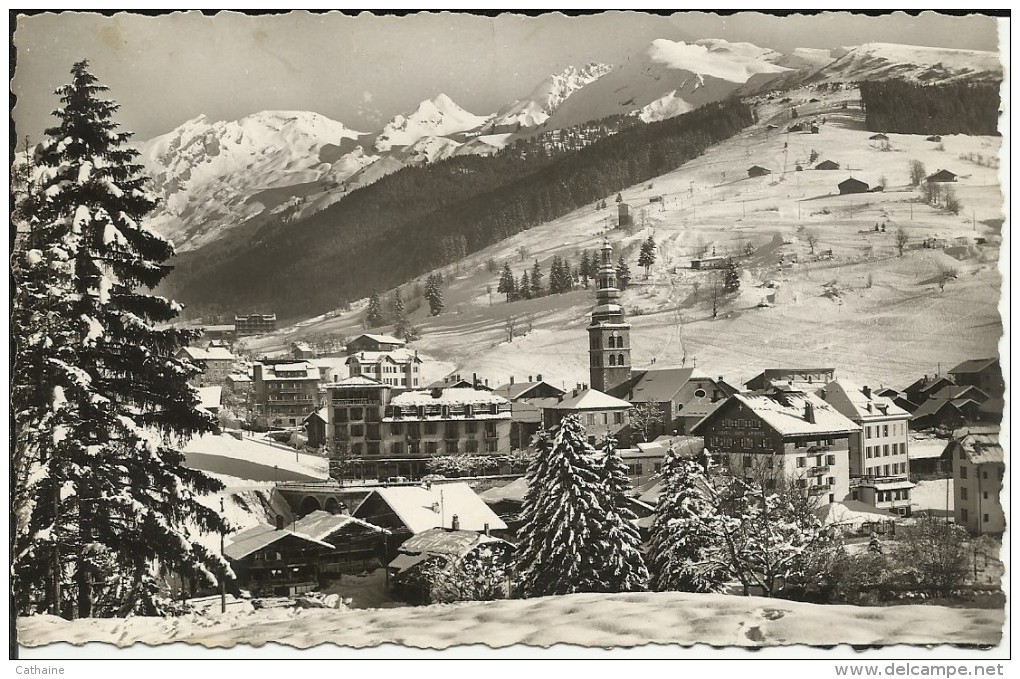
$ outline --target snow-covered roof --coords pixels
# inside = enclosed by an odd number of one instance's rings
[[[283,529],[277,530],[274,526],[263,524],[248,529],[237,534],[233,538],[224,548],[224,553],[228,558],[233,560],[242,559],[288,536],[293,536],[298,539],[312,543],[317,546],[333,550],[334,546],[328,543],[297,531]]]
[[[378,533],[389,533],[386,529],[374,525],[365,521],[346,514],[334,514],[321,510],[317,510],[297,520],[293,525],[294,530],[318,540],[325,540],[342,528],[353,523]]]
[[[509,401],[505,398],[488,390],[458,387],[432,391],[417,390],[405,392],[394,397],[390,402],[391,406],[402,407],[411,407],[435,405],[472,405],[487,404],[510,405]]]
[[[779,397],[767,395],[753,395],[735,394],[725,403],[736,402],[745,406],[772,428],[783,436],[806,435],[819,435],[860,431],[860,427],[824,401],[811,394],[792,393]],[[692,428],[692,432],[696,432],[710,419],[716,416],[725,409],[720,407],[700,421]],[[809,405],[813,416],[813,422],[808,419]]]
[[[900,517],[894,513],[882,510],[862,502],[853,500],[846,500],[842,502],[829,503],[815,510],[816,514],[825,526],[837,524],[846,525],[857,525],[868,522],[896,519]]]
[[[345,378],[336,382],[330,383],[325,385],[325,389],[332,389],[355,388],[372,387],[389,388],[389,385],[386,385],[374,379],[362,375],[358,375]]]
[[[891,417],[905,419],[910,418],[910,413],[898,406],[890,398],[879,396],[873,391],[866,394],[863,387],[851,381],[844,379],[840,379],[828,383],[815,393],[821,396],[824,392],[823,399],[829,403],[841,413],[851,419],[865,421],[877,419],[887,419]]]
[[[367,338],[378,343],[385,344],[395,344],[404,345],[406,344],[405,340],[388,335],[382,334],[362,334],[350,341],[353,342],[359,340],[357,339]]]
[[[502,501],[523,502],[524,497],[528,489],[527,479],[523,476],[503,486],[492,488],[481,493],[480,496],[482,500],[488,503],[494,503]]]
[[[486,524],[493,530],[506,529],[506,525],[480,498],[466,483],[435,484],[429,488],[418,486],[406,486],[379,488],[369,495],[354,513],[357,517],[372,495],[378,495],[413,533],[420,533],[431,528],[452,527],[452,516],[457,515],[461,530],[483,531]]]
[[[591,410],[614,409],[631,409],[630,403],[595,389],[587,388],[567,397],[548,407],[558,410]]]
[[[282,363],[263,366],[263,381],[306,380],[318,380],[319,376],[319,368],[316,366],[306,361],[294,363]]]
[[[911,437],[908,442],[908,459],[913,460],[940,458],[949,442],[943,439],[924,437]]]
[[[1004,452],[999,439],[999,428],[994,426],[987,427],[967,427],[956,430],[953,435],[954,442],[961,447],[972,464],[987,464],[991,463],[1004,464]]]
[[[304,418],[303,422],[307,422],[309,420],[313,417],[318,417],[321,421],[326,422],[328,421],[328,409],[324,407],[314,411]]]
[[[464,555],[476,546],[487,543],[506,541],[469,530],[450,530],[439,528],[433,528],[411,536],[400,545],[399,552],[411,554],[431,554],[460,557]]]
[[[528,392],[544,384],[560,393],[564,393],[564,390],[555,386],[548,382],[541,380],[542,381],[521,382],[509,383],[496,387],[493,392],[511,400],[526,396]]]
[[[355,360],[360,363],[377,363],[387,361],[397,364],[405,364],[411,362],[422,362],[415,352],[407,349],[395,349],[390,351],[360,351],[350,355],[345,362],[349,363]]]
[[[631,401],[644,403],[669,401],[693,378],[708,379],[706,375],[692,368],[662,368],[638,371],[627,386],[628,391],[632,394]],[[619,394],[621,390],[617,389],[613,392]]]
[[[235,357],[227,348],[218,346],[210,346],[205,348],[194,346],[189,346],[181,349],[181,353],[186,355],[193,360],[228,360],[233,361]]]

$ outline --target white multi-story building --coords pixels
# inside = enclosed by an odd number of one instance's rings
[[[914,485],[909,480],[909,428],[910,414],[885,397],[875,395],[869,387],[857,385],[847,380],[835,380],[817,391],[817,395],[846,417],[860,426],[860,431],[850,437],[849,459],[851,482],[851,498],[909,517],[911,501],[910,492]]]
[[[349,356],[346,362],[350,377],[365,376],[388,386],[406,389],[422,389],[421,376],[421,361],[416,352],[404,349],[388,351],[359,351]]]

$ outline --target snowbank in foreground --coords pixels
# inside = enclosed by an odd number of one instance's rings
[[[1004,611],[918,606],[875,608],[817,605],[763,598],[677,593],[638,593],[610,595],[588,594],[497,602],[480,602],[412,608],[333,611],[321,609],[275,609],[173,619],[145,618],[66,621],[49,615],[18,619],[19,635],[24,646],[37,646],[60,641],[78,645],[96,641],[121,645],[185,642],[211,647],[229,647],[239,644],[258,646],[273,642],[303,648],[326,643],[357,648],[392,642],[418,648],[442,648],[466,644],[484,644],[497,648],[518,644],[547,647],[560,643],[594,646],[639,646],[647,643],[752,647],[797,644],[822,645],[965,644],[998,645],[1004,621]]]

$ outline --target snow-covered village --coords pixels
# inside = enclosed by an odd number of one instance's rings
[[[1008,221],[1002,176],[1008,174],[1007,82],[1002,51],[1010,20],[986,15],[610,13],[506,15],[156,14],[12,14],[11,293],[11,658],[171,657],[247,649],[264,658],[330,648],[352,658],[383,645],[420,653],[480,647],[490,659],[520,648],[578,658],[591,648],[697,657],[912,658],[1008,659]]]

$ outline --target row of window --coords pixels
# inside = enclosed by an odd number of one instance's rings
[[[906,454],[906,443],[885,444],[865,447],[866,458],[874,458],[892,455]]]
[[[960,496],[961,500],[968,500],[968,487],[960,487]],[[989,500],[989,494],[987,491],[983,491],[982,496],[982,500]]]
[[[609,412],[593,413],[585,413],[585,425],[592,426],[598,424],[606,425],[610,424],[610,418],[613,424],[623,424],[624,420],[624,413],[621,411],[614,411],[610,414]]]
[[[903,500],[910,500],[909,489],[893,489],[895,490],[876,491],[875,496],[875,502],[885,502]]]
[[[438,423],[434,422],[419,423],[389,423],[389,431],[391,435],[402,435],[405,431],[410,436],[419,436],[423,433],[427,436],[436,436],[439,432]],[[475,421],[461,422],[446,422],[443,428],[443,435],[449,439],[459,438],[463,435],[473,435],[479,431],[479,423]],[[352,423],[349,428],[351,437],[364,437],[366,429],[364,424]],[[491,438],[497,436],[497,428],[495,422],[485,422],[483,429],[485,436]],[[380,424],[368,424],[369,438],[379,438]],[[338,432],[346,431],[346,427],[338,426]]]
[[[966,523],[969,519],[969,514],[967,509],[963,508],[961,511],[961,520]],[[988,523],[990,519],[989,514],[985,513],[983,516],[983,522]]]
[[[725,428],[761,429],[762,425],[761,421],[757,419],[723,419],[721,422],[721,426]],[[705,391],[701,390],[701,394],[695,393],[696,396],[701,397],[705,395]]]
[[[891,464],[868,466],[865,467],[865,474],[871,476],[886,476],[903,475],[907,474],[907,462],[900,462]]]
[[[903,422],[899,423],[876,425],[865,425],[865,434],[866,438],[871,438],[874,431],[874,436],[888,437],[891,431],[892,435],[896,436],[905,434],[907,425]]]
[[[835,443],[835,438],[823,438],[825,439],[809,440],[806,439],[795,441],[795,448],[801,448],[825,446],[831,446]]]
[[[829,454],[827,455],[818,455],[814,457],[814,466],[830,465],[831,466],[836,465],[836,454]],[[797,457],[797,468],[805,468],[808,463],[809,457]]]
[[[392,456],[403,456],[405,453],[410,456],[429,455],[440,455],[439,441],[430,441],[422,442],[412,441],[407,443],[399,442],[390,442],[389,451]],[[486,453],[498,453],[498,442],[494,440],[487,440],[483,444],[476,440],[467,440],[462,450],[459,441],[445,441],[442,450],[443,454],[453,455],[463,452],[468,454],[479,453],[483,447]],[[377,441],[368,441],[367,443],[355,442],[350,445],[350,453],[354,458],[362,455],[379,456],[381,452],[381,443]]]
[[[967,467],[962,465],[959,468],[959,479],[967,479]],[[998,473],[998,480],[1001,482],[1004,478],[1004,468],[999,468]],[[984,470],[981,477],[982,479],[986,480],[989,478],[988,471]]]
[[[807,488],[812,486],[819,487],[835,487],[835,477],[829,477],[818,477],[817,481],[813,482],[809,479],[801,478],[797,480],[797,486],[801,488]]]

